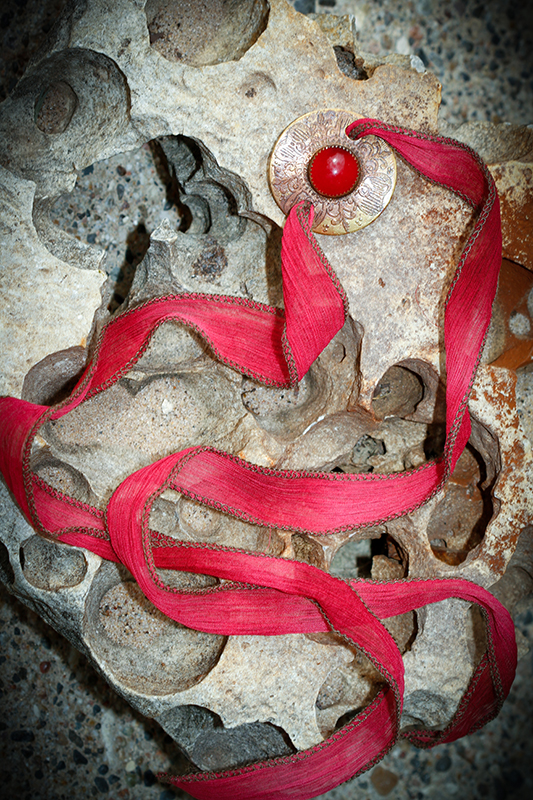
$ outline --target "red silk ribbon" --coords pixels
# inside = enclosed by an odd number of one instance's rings
[[[193,447],[168,456],[132,474],[117,487],[104,512],[53,489],[30,470],[31,446],[40,427],[49,420],[56,420],[119,380],[144,353],[157,326],[172,319],[200,333],[220,361],[268,385],[295,385],[345,322],[348,311],[346,294],[312,234],[313,209],[300,202],[290,212],[282,235],[282,269],[285,311],[241,298],[187,293],[156,298],[112,318],[103,329],[92,359],[69,399],[51,409],[12,398],[0,399],[0,470],[26,518],[41,534],[126,564],[147,597],[166,615],[194,629],[228,635],[247,634],[270,635],[334,630],[365,653],[383,676],[386,686],[365,710],[324,742],[306,751],[221,773],[198,773],[168,779],[197,798],[297,798],[303,800],[324,792],[375,764],[397,742],[403,695],[403,663],[397,645],[379,620],[454,596],[479,605],[487,620],[488,646],[454,718],[444,731],[413,731],[406,736],[421,747],[451,741],[483,725],[498,712],[512,682],[516,661],[514,626],[506,610],[487,591],[465,580],[400,581],[382,585],[367,581],[344,582],[311,565],[233,548],[178,541],[149,529],[149,516],[154,500],[169,487],[197,501],[243,519],[274,528],[325,534],[383,522],[417,508],[439,489],[452,470],[471,434],[467,403],[489,323],[501,260],[501,231],[498,199],[491,175],[477,154],[461,143],[364,119],[351,124],[346,132],[354,139],[372,134],[383,138],[422,175],[460,195],[477,213],[477,221],[467,241],[446,300],[444,328],[447,378],[446,446],[442,460],[394,475],[352,475],[269,470],[209,447]],[[204,573],[230,582],[195,594],[172,589],[163,583],[156,570],[162,568]]]

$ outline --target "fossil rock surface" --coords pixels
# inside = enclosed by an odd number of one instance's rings
[[[434,77],[404,57],[368,60],[354,52],[349,22],[304,18],[283,1],[216,4],[218,37],[195,1],[81,0],[72,4],[0,112],[0,175],[5,191],[1,206],[3,303],[0,313],[2,391],[39,403],[55,402],[79,373],[108,312],[113,283],[101,272],[103,253],[54,226],[50,212],[59,195],[73,190],[80,170],[151,141],[167,169],[181,219],[178,229],[165,222],[150,232],[150,247],[136,271],[123,309],[158,295],[186,291],[237,295],[281,305],[279,245],[283,218],[267,187],[268,159],[279,135],[290,122],[313,109],[336,107],[403,126],[436,133],[440,86]],[[445,372],[441,340],[443,301],[473,219],[466,205],[399,162],[397,187],[389,205],[375,223],[354,235],[321,238],[320,242],[346,291],[352,316],[313,365],[296,391],[266,388],[217,363],[197,335],[170,322],[160,327],[143,356],[115,386],[42,430],[32,454],[32,467],[43,480],[83,502],[102,507],[123,477],[160,457],[191,445],[212,444],[257,464],[279,468],[389,473],[416,466],[440,453]],[[14,506],[2,484],[0,576],[10,590],[68,637],[135,708],[159,721],[198,766],[211,770],[320,743],[345,715],[369,703],[382,679],[364,657],[332,637],[219,637],[191,631],[163,617],[145,600],[127,571],[92,554],[38,538]],[[516,368],[497,361],[521,342],[529,343],[533,311],[525,281],[521,295],[505,301],[502,278],[495,320],[472,396],[473,435],[448,486],[421,509],[381,527],[322,537],[267,530],[235,520],[167,490],[153,507],[150,527],[177,539],[211,542],[305,561],[346,578],[464,577],[489,587],[503,576],[522,530],[532,523],[531,424],[522,424],[516,405]],[[443,725],[452,717],[483,645],[483,631],[464,603],[452,600],[385,623],[406,655],[406,724]],[[526,133],[492,128],[458,133],[500,146],[489,163],[503,194],[505,251],[518,267],[529,267],[530,240],[524,226],[530,203],[531,147]],[[213,585],[209,577],[181,574],[163,577],[189,589]]]

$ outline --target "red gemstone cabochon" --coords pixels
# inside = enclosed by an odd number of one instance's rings
[[[357,159],[349,150],[340,146],[327,146],[317,151],[312,157],[309,163],[308,170],[309,179],[312,186],[318,194],[331,198],[340,197],[349,193],[355,188],[359,175],[359,167]]]

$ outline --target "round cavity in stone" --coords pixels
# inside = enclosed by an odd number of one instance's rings
[[[98,152],[113,150],[112,142],[121,139],[130,123],[128,86],[125,77],[115,62],[102,53],[80,47],[67,47],[44,58],[21,79],[10,96],[10,102],[2,121],[3,136],[0,146],[4,156],[9,152],[9,170],[36,183],[36,198],[50,198],[68,189],[76,164],[82,167],[98,158]]]
[[[186,533],[195,539],[206,540],[213,540],[220,528],[222,523],[222,513],[187,498],[183,497],[179,504],[179,517],[180,525]]]
[[[118,584],[111,588],[103,597],[100,604],[100,619],[105,634],[116,644],[130,647],[143,648],[148,646],[164,633],[179,628],[179,624],[167,617],[147,600],[138,585],[132,582]]]
[[[371,547],[372,543],[372,539],[365,539],[353,538],[341,546],[334,555],[330,568],[330,573],[335,576],[346,580],[355,579],[369,576],[372,557],[372,552]]]
[[[190,629],[164,615],[146,598],[137,584],[130,580],[116,581],[125,570],[104,564],[92,585],[85,612],[85,629],[86,637],[96,660],[116,681],[135,691],[159,696],[184,690],[201,681],[217,662],[227,638]],[[173,589],[196,592],[214,586],[216,582],[213,578],[161,569],[159,577]]]
[[[241,58],[260,36],[267,26],[269,5],[265,0],[211,0],[208,4],[203,0],[148,0],[145,9],[151,45],[167,60],[197,67],[216,64]]]
[[[472,445],[468,445],[461,455],[445,488],[443,498],[435,507],[428,523],[427,534],[434,554],[439,560],[452,565],[457,565],[463,562],[471,551],[482,541],[487,526],[493,514],[492,487],[493,481],[487,486],[487,467],[481,455]]]
[[[424,396],[424,386],[420,377],[414,372],[400,365],[391,366],[380,380],[374,391],[372,402],[372,409],[376,418],[383,419],[388,416],[395,416],[404,417],[412,414]]]
[[[177,496],[175,516],[177,521],[174,526],[170,517],[170,503],[165,514],[171,524],[164,530],[158,529],[178,539],[200,541],[211,544],[239,548],[249,551],[280,555],[285,544],[275,531],[239,519],[202,505],[190,499],[168,490],[160,501],[173,495]],[[161,519],[161,509],[156,500],[150,519],[150,526],[152,526],[153,511],[157,511]]]
[[[325,570],[326,564],[324,554],[320,543],[315,539],[299,534],[294,534],[291,539],[293,554],[293,558],[298,561],[308,563],[321,568]]]
[[[408,566],[408,554],[401,546],[388,532],[372,542],[372,557],[369,577],[376,581],[388,582],[402,580],[407,576]],[[383,625],[393,637],[402,654],[411,648],[417,634],[417,620],[415,612],[411,611],[403,614],[390,617],[382,620]]]
[[[15,578],[9,555],[9,551],[2,541],[0,544],[0,580],[4,583],[9,585],[14,583]]]
[[[315,703],[315,711],[318,726],[323,736],[327,737],[335,730],[343,726],[372,701],[384,683],[383,678],[363,653],[354,648],[350,648],[353,658],[350,662],[332,670],[320,688]],[[333,634],[321,635],[318,641],[331,646],[346,647],[345,642]],[[314,635],[309,636],[314,639]]]
[[[330,390],[329,379],[323,368],[315,363],[301,381],[296,389],[281,388],[262,385],[251,379],[244,377],[242,385],[242,402],[247,411],[252,414],[260,427],[280,439],[292,439],[301,434],[322,413],[327,402]]]
[[[138,266],[148,251],[151,233],[166,220],[173,229],[179,228],[181,216],[174,199],[166,196],[165,180],[152,147],[148,143],[135,150],[95,162],[78,173],[76,185],[71,193],[65,193],[58,197],[37,201],[34,210],[34,221],[38,235],[45,246],[52,254],[81,268],[102,268],[108,276],[109,310],[114,311],[128,295]],[[105,259],[100,258],[105,250]]]
[[[67,129],[78,104],[78,98],[72,87],[65,81],[59,80],[52,83],[41,92],[35,104],[35,123],[42,132],[48,134],[57,134],[62,133]]]
[[[49,541],[38,535],[31,537],[23,543],[20,549],[20,560],[24,576],[29,583],[38,588],[50,591],[76,586],[82,582],[86,574],[87,564],[84,554],[79,550],[63,544]]]
[[[47,355],[31,368],[25,376],[22,391],[22,399],[41,405],[53,405],[68,397],[81,375],[87,358],[87,352],[85,348],[80,346],[75,346],[70,348]]]

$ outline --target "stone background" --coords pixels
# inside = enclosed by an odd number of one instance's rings
[[[59,635],[0,588],[0,783],[6,795],[24,800],[83,800],[101,795],[112,800],[169,800],[187,797],[156,782],[155,772],[179,769],[181,757],[172,742],[157,725],[137,715],[110,690],[85,660]],[[533,124],[533,19],[527,0],[502,3],[471,0],[372,0],[293,0],[296,8],[305,13],[326,12],[355,14],[361,48],[374,53],[395,52],[418,55],[443,83],[442,122],[451,125],[473,120],[507,121],[518,124]],[[477,734],[431,752],[417,750],[406,744],[399,745],[375,770],[323,796],[330,800],[374,800],[385,795],[393,800],[436,798],[518,800],[533,797],[532,749],[533,657],[531,652],[520,661],[516,682],[499,718]],[[0,55],[0,99],[4,99],[22,75],[27,62],[65,5],[65,0],[1,0],[0,25],[3,46]],[[106,224],[101,231],[84,230],[88,223],[82,207],[76,211],[82,236],[96,236],[106,248],[114,248],[116,263],[132,263],[126,249],[132,245],[120,233],[124,188],[121,171],[114,168],[113,203],[106,203]],[[527,611],[520,619],[521,632],[533,642],[533,615]],[[162,191],[149,174],[140,184],[149,184],[146,193]],[[143,164],[129,163],[123,169],[134,176]]]

